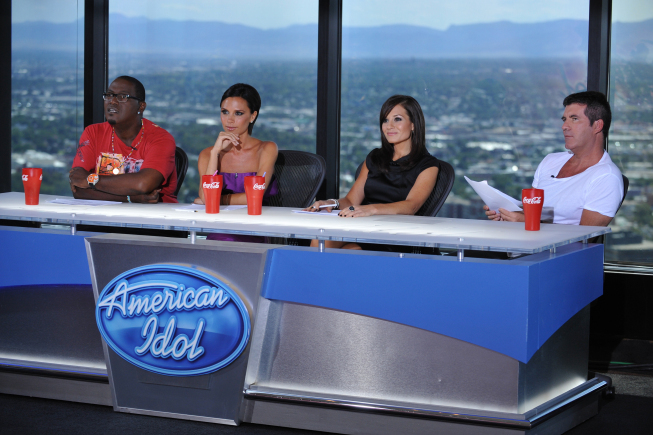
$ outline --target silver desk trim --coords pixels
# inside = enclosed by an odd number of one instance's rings
[[[275,390],[259,387],[252,385],[245,389],[243,393],[245,399],[266,401],[281,402],[304,405],[333,408],[350,411],[410,417],[416,417],[437,420],[445,420],[460,423],[475,424],[516,429],[528,430],[560,413],[574,404],[581,399],[593,393],[598,393],[608,387],[608,381],[596,377],[565,393],[523,414],[515,414],[492,412],[460,408],[440,409],[429,409],[421,407],[414,407],[409,404],[387,403],[357,400],[353,398],[337,397],[325,397],[310,395],[302,392]]]

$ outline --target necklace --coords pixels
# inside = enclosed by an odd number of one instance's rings
[[[120,169],[124,164],[124,163],[132,154],[137,148],[140,144],[143,138],[144,134],[144,125],[143,120],[141,120],[141,124],[142,124],[140,137],[138,142],[135,147],[130,146],[132,149],[126,158],[124,158],[119,167],[113,169],[113,173],[116,175],[120,173]],[[115,154],[114,148],[114,144],[115,128],[113,127],[112,126],[111,145],[112,153]]]

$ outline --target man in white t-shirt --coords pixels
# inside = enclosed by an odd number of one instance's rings
[[[562,118],[566,152],[548,154],[537,168],[534,176],[533,187],[544,190],[544,207],[553,208],[553,222],[560,224],[599,226],[607,226],[615,215],[622,201],[624,187],[622,174],[604,149],[604,132],[608,132],[611,121],[611,113],[609,104],[605,96],[598,92],[589,91],[569,95],[563,102],[565,108]],[[524,221],[523,212],[511,212],[501,208],[496,212],[484,206],[488,219],[520,222]]]

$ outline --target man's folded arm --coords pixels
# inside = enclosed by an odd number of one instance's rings
[[[122,174],[115,176],[101,176],[98,182],[95,186],[96,190],[116,195],[133,195],[146,194],[160,187],[164,180],[163,175],[155,169],[145,168],[136,173]]]
[[[114,195],[136,195],[147,194],[159,188],[164,180],[163,174],[154,169],[146,168],[136,173],[123,174],[112,176],[100,176],[99,180],[95,186],[95,190]],[[71,185],[82,189],[89,188],[86,178],[91,173],[80,167],[75,167],[70,173],[70,179]]]
[[[157,188],[151,192],[144,194],[130,195],[130,198],[127,198],[127,195],[116,195],[88,188],[79,188],[75,186],[71,186],[74,198],[80,199],[127,202],[129,201],[135,203],[158,203],[161,189]]]
[[[99,200],[110,201],[114,201],[127,202],[127,197],[123,195],[115,195],[91,189],[92,188],[80,188],[73,186],[72,190],[74,198],[79,199]]]
[[[581,216],[580,225],[591,226],[607,226],[611,222],[613,218],[609,216],[602,215],[601,213],[584,209]]]
[[[81,167],[74,167],[69,173],[71,188],[74,197],[78,199],[87,199],[121,201],[128,201],[127,195],[134,202],[156,202],[159,198],[160,186],[164,179],[162,174],[158,171],[154,169],[146,168],[136,173],[115,175],[116,176],[100,176],[99,180],[92,189],[89,185],[87,179],[90,172]]]

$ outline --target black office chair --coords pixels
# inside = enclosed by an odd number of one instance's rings
[[[440,160],[440,166],[435,187],[425,202],[416,215],[435,217],[445,202],[454,184],[455,178],[455,172],[453,167],[447,162]]]
[[[616,212],[615,213],[615,217],[622,205],[626,197],[629,187],[629,180],[626,176],[622,174],[623,179],[624,191],[622,199],[618,208]],[[605,244],[606,238],[606,234],[595,237],[597,238],[591,239],[590,238],[590,242],[597,243],[601,243]]]
[[[428,216],[432,217],[436,216],[439,211],[446,200],[453,186],[455,179],[455,172],[452,166],[445,161],[439,160],[440,166],[435,186],[431,193],[416,215],[421,216]],[[361,163],[356,170],[355,177],[357,179],[362,168],[363,163]]]
[[[177,185],[176,189],[174,193],[176,197],[179,192],[186,175],[188,167],[188,159],[187,155],[184,150],[179,147],[176,147],[175,154],[175,161],[177,177]]]
[[[618,212],[624,201],[628,191],[629,185],[629,180],[626,176],[622,174],[623,181],[624,187],[624,193],[621,202],[617,211]]]
[[[325,161],[321,156],[307,152],[290,150],[279,150],[274,169],[274,175],[277,180],[279,190],[277,194],[269,198],[269,206],[306,208],[313,202],[324,179],[326,170]]]

